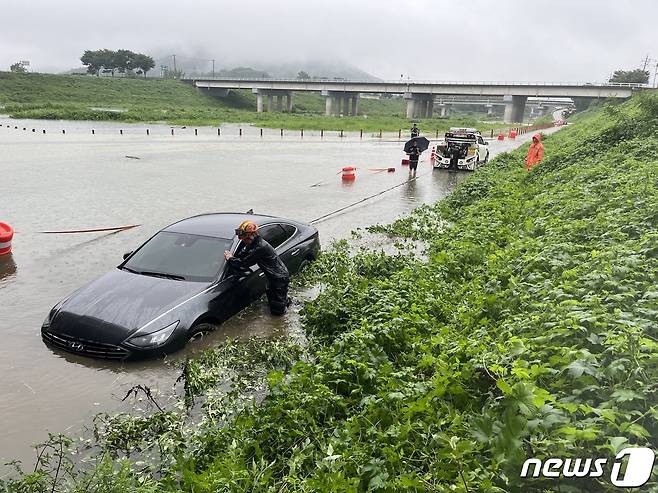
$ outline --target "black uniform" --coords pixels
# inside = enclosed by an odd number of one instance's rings
[[[420,153],[420,149],[415,145],[414,145],[410,148],[409,153],[409,169],[411,170],[415,170],[417,169]]]
[[[420,133],[420,130],[416,127],[412,127],[411,132],[411,138],[418,137]]]
[[[237,255],[229,259],[228,262],[230,267],[237,270],[244,270],[249,268],[252,264],[257,264],[264,273],[267,279],[267,295],[271,313],[275,315],[281,315],[285,313],[288,299],[289,272],[285,265],[281,260],[273,247],[265,240],[261,236],[256,235],[252,242],[244,247]]]

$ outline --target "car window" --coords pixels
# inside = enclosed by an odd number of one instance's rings
[[[283,228],[278,224],[273,224],[269,225],[266,225],[259,229],[259,233],[272,247],[276,248],[284,242],[289,236]]]
[[[232,240],[198,235],[169,232],[160,232],[150,240],[133,255],[129,259],[123,266],[135,272],[178,276],[190,281],[213,281],[225,264],[223,252],[231,247]]]
[[[294,235],[297,230],[298,229],[294,226],[290,224],[281,224],[281,226],[285,232],[286,236],[284,242]]]

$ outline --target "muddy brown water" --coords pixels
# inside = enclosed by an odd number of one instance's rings
[[[239,126],[224,126],[219,137],[216,128],[175,128],[165,125],[133,125],[89,122],[29,121],[0,118],[0,220],[14,226],[13,256],[0,257],[0,459],[22,459],[29,465],[35,457],[30,445],[46,440],[48,431],[78,434],[97,412],[125,409],[121,399],[132,385],[144,384],[167,394],[179,373],[175,365],[195,349],[187,349],[172,356],[173,365],[162,360],[120,364],[77,357],[47,349],[40,339],[40,325],[52,306],[71,292],[119,264],[125,251],[133,250],[161,228],[177,220],[204,212],[249,210],[308,221],[408,180],[406,168],[400,166],[403,141],[394,134],[382,136],[347,134],[341,139],[338,132],[305,132],[303,138],[296,132],[265,129],[261,138],[259,129],[243,126],[243,135],[239,137]],[[349,237],[351,230],[395,219],[420,204],[433,202],[447,195],[466,174],[431,169],[426,152],[418,170],[419,178],[316,224],[324,247],[333,239]],[[271,318],[262,301],[226,322],[202,344],[213,345],[227,337],[271,336],[300,333],[298,306],[282,318]],[[59,235],[39,234],[43,231],[121,226],[140,223],[138,228],[111,234],[102,233]],[[514,148],[529,137],[525,136],[514,141],[491,142],[491,155]],[[345,165],[357,166],[357,179],[345,184],[336,173]],[[368,171],[369,169],[396,167],[396,173]]]

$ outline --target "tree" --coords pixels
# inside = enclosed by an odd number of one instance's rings
[[[103,61],[101,58],[101,54],[99,50],[94,51],[90,50],[86,50],[83,55],[80,59],[83,65],[87,66],[87,72],[90,74],[96,74],[98,77],[100,69],[103,67]]]
[[[27,73],[27,69],[23,63],[21,62],[16,62],[10,66],[10,71],[16,73]]]
[[[155,63],[152,57],[142,54],[134,54],[134,57],[132,61],[134,65],[134,68],[138,68],[144,75],[145,78],[147,73],[151,69],[155,67]]]
[[[135,53],[129,50],[121,49],[116,51],[105,49],[100,50],[86,50],[80,60],[87,68],[87,73],[99,75],[100,71],[107,72],[111,72],[113,77],[116,69],[120,73],[124,73],[132,71],[138,67],[146,77],[146,73],[156,65],[154,61],[150,56]]]
[[[120,73],[124,73],[127,71],[131,71],[136,67],[134,61],[136,54],[129,50],[122,49],[115,51],[113,58],[114,64],[119,72]]]
[[[644,84],[648,83],[649,79],[649,72],[641,69],[635,69],[628,71],[618,70],[614,72],[613,76],[609,80],[609,82],[614,83],[635,83]]]
[[[297,79],[303,80],[307,80],[312,78],[311,77],[309,74],[302,70],[297,75]]]

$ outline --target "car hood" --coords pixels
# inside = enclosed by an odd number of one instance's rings
[[[206,289],[210,284],[173,280],[131,273],[116,268],[77,291],[63,303],[51,321],[50,331],[81,339],[113,344],[118,344],[134,331],[166,312]]]

